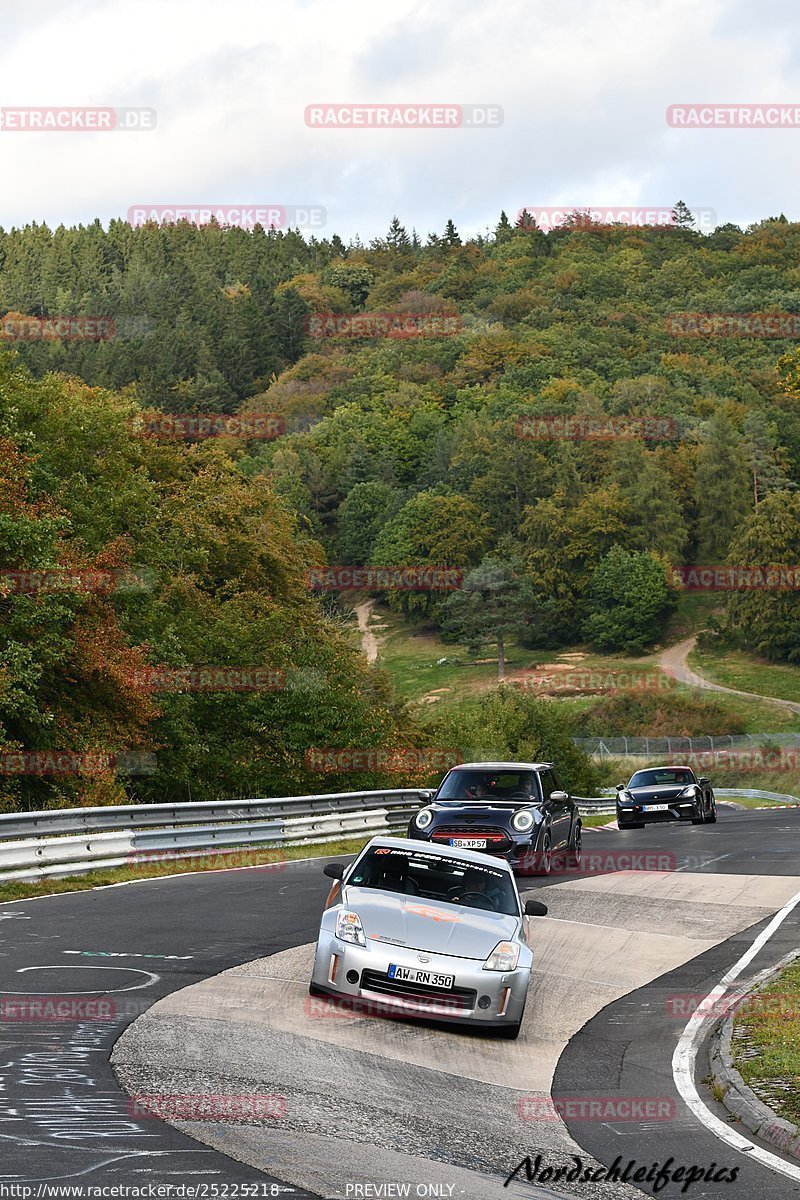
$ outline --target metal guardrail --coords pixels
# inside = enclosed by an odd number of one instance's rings
[[[130,866],[152,861],[231,853],[237,848],[269,848],[325,842],[362,834],[368,837],[403,829],[424,798],[420,789],[393,790],[208,803],[186,803],[170,805],[138,805],[0,814],[0,881],[33,880],[44,877],[63,877],[103,868]]]

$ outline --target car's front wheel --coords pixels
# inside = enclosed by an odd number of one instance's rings
[[[534,856],[533,865],[533,873],[546,876],[550,874],[552,867],[552,849],[551,836],[549,831],[545,831],[542,835],[541,842],[539,848]]]
[[[498,1037],[510,1040],[517,1039],[521,1029],[521,1022],[509,1025],[498,1026],[496,1032]]]
[[[717,823],[717,818],[716,803],[715,798],[712,798],[706,819],[708,823]]]

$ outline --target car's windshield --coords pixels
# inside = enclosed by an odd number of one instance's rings
[[[459,770],[451,772],[445,780],[437,796],[437,800],[471,800],[537,802],[539,797],[537,774],[533,771],[481,770]]]
[[[688,785],[695,782],[693,772],[685,768],[660,768],[639,771],[634,774],[629,783],[628,788],[652,786]]]
[[[380,847],[374,847],[365,853],[346,880],[347,885],[396,893],[426,901],[437,901],[506,914],[519,915],[517,895],[510,873],[505,867],[477,864],[432,852]]]

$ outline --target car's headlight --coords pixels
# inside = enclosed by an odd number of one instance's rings
[[[524,832],[532,828],[534,821],[533,814],[528,810],[523,809],[517,812],[512,816],[511,821],[512,827],[519,832]]]
[[[624,790],[618,793],[618,799],[626,802],[631,800],[631,795],[626,791]]]
[[[690,797],[694,798],[697,794],[697,789],[695,785],[690,785],[684,789],[680,794],[681,797]]]
[[[358,915],[352,911],[343,910],[338,913],[336,923],[336,937],[345,942],[366,946],[366,941],[363,927]]]
[[[433,819],[433,810],[429,808],[424,808],[417,813],[414,819],[414,823],[421,829],[427,828],[431,823]]]
[[[516,943],[505,941],[498,944],[486,960],[482,969],[490,971],[507,972],[516,969],[518,963],[520,946]]]

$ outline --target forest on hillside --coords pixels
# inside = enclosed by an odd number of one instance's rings
[[[365,246],[271,231],[157,225],[0,230],[0,537],[3,570],[148,568],[151,585],[123,595],[0,595],[0,747],[106,746],[158,754],[160,776],[135,780],[136,797],[167,793],[181,799],[319,788],[302,757],[311,745],[413,745],[419,734],[343,633],[339,592],[310,593],[305,572],[329,564],[457,568],[464,585],[454,592],[388,590],[385,598],[411,621],[439,628],[446,637],[475,645],[508,635],[533,648],[588,642],[599,650],[639,651],[659,640],[680,596],[687,564],[798,568],[800,556],[800,358],[784,324],[763,321],[710,334],[676,314],[800,314],[800,226],[780,218],[700,235],[687,224],[655,228],[597,225],[577,217],[546,235],[525,219],[464,242],[453,225],[423,242],[394,218],[386,237]],[[727,613],[713,624],[714,636],[777,661],[800,661],[800,601],[795,587],[740,588],[719,597]],[[150,664],[266,665],[284,671],[292,686],[245,695],[154,695],[130,682]],[[243,435],[197,439],[158,435],[160,415],[246,414]],[[52,781],[13,778],[0,781],[2,806],[54,801]],[[114,336],[53,337],[46,321],[69,316],[107,317]],[[114,801],[122,786],[103,777],[75,783],[75,796]],[[274,416],[282,436],[247,437],[262,414]]]

